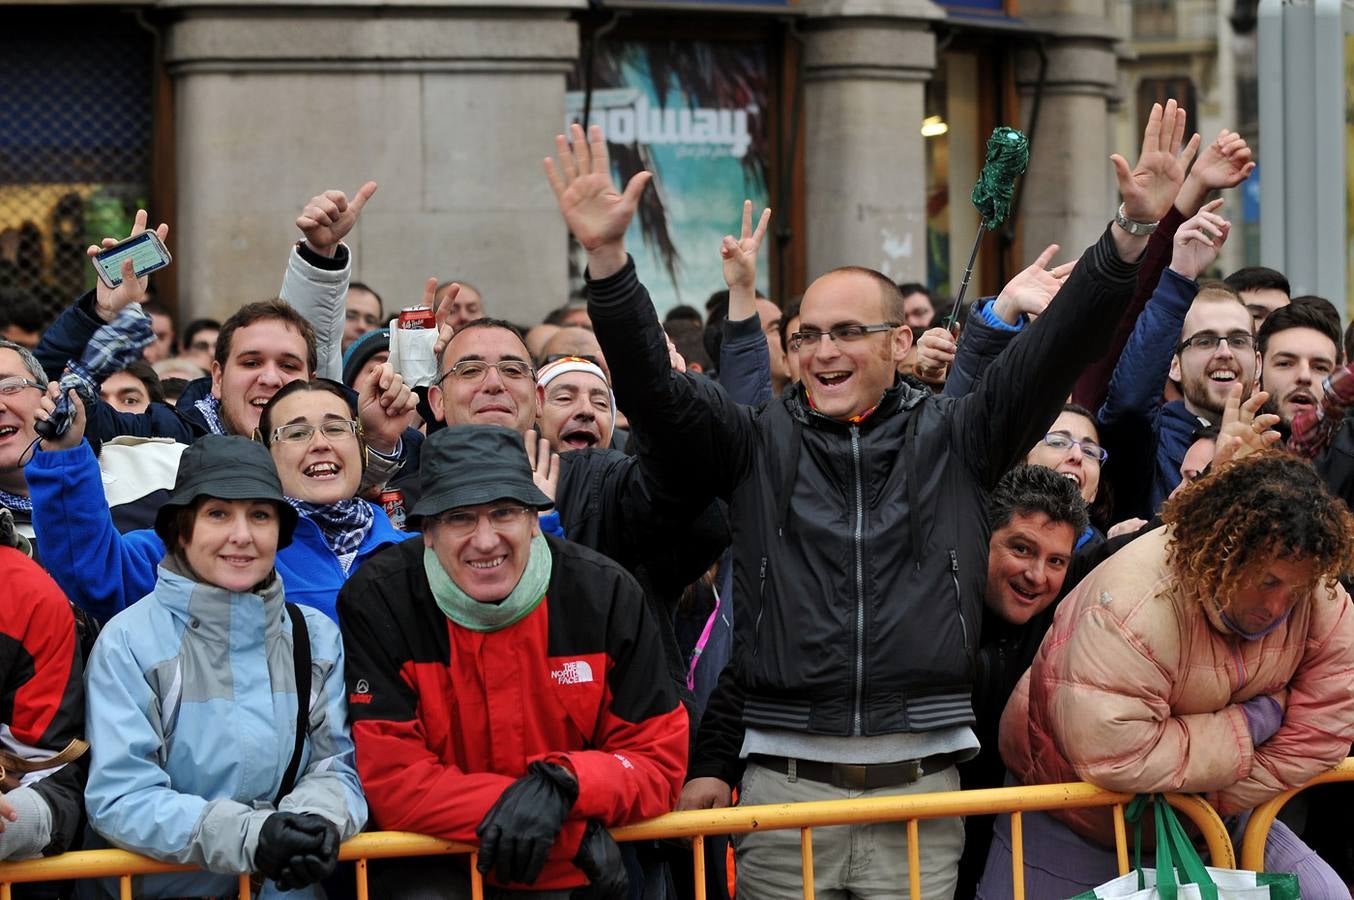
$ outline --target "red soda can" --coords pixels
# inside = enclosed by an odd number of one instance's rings
[[[394,528],[401,531],[405,529],[407,515],[405,508],[405,500],[401,490],[386,489],[381,492],[379,500]]]
[[[435,318],[433,310],[427,307],[417,306],[401,309],[398,318],[398,329],[402,330],[411,329],[422,329],[435,327]]]

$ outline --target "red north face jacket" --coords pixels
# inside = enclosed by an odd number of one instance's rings
[[[546,536],[554,559],[546,598],[527,618],[496,632],[475,632],[453,624],[436,605],[423,569],[423,542],[410,541],[374,556],[344,585],[338,603],[357,763],[375,824],[381,829],[414,831],[450,840],[476,842],[475,829],[502,792],[537,759],[566,765],[578,776],[579,797],[535,889],[568,888],[587,881],[572,863],[587,818],[614,826],[668,812],[674,807],[687,764],[688,721],[667,675],[657,629],[637,583],[619,565],[586,548]]]

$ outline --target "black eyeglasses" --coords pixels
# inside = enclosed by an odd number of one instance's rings
[[[901,323],[893,322],[886,322],[872,325],[844,324],[834,326],[825,332],[817,330],[803,330],[789,335],[788,346],[793,351],[798,351],[804,347],[816,347],[822,337],[826,334],[836,343],[859,341],[869,334],[888,331],[900,327]]]
[[[1200,333],[1182,341],[1177,348],[1177,353],[1181,353],[1192,347],[1211,354],[1225,340],[1230,350],[1237,352],[1252,350],[1255,346],[1255,340],[1252,334],[1238,331],[1230,333],[1224,337],[1210,332]]]

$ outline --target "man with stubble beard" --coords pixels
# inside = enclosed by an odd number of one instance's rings
[[[1222,201],[1214,200],[1179,228],[1174,238],[1171,263],[1138,320],[1111,379],[1106,401],[1098,412],[1103,444],[1117,460],[1111,477],[1118,516],[1149,519],[1180,481],[1180,466],[1199,426],[1219,424],[1232,384],[1242,383],[1242,400],[1250,396],[1259,369],[1251,316],[1237,293],[1220,282],[1200,283],[1195,279],[1213,263],[1230,231],[1230,224],[1217,213]],[[1183,398],[1161,405],[1167,378],[1179,384]]]
[[[1257,332],[1257,348],[1260,355],[1260,387],[1271,395],[1265,411],[1277,414],[1286,431],[1291,425],[1294,417],[1305,410],[1314,409],[1323,396],[1322,382],[1342,363],[1339,314],[1330,303],[1321,297],[1295,297],[1290,303],[1269,314]]]

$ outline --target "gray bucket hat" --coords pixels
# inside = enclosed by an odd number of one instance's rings
[[[181,456],[172,495],[156,514],[155,531],[168,546],[172,537],[168,530],[169,521],[177,511],[190,505],[198,498],[204,496],[226,500],[274,500],[279,508],[280,527],[278,550],[290,544],[298,516],[296,510],[285,500],[276,468],[268,450],[261,444],[244,437],[212,434],[197,440]]]
[[[554,502],[536,487],[521,435],[506,427],[494,425],[460,425],[441,429],[427,438],[421,449],[420,476],[423,491],[410,516],[423,517],[462,507],[474,506],[508,498],[538,509],[551,508]]]

